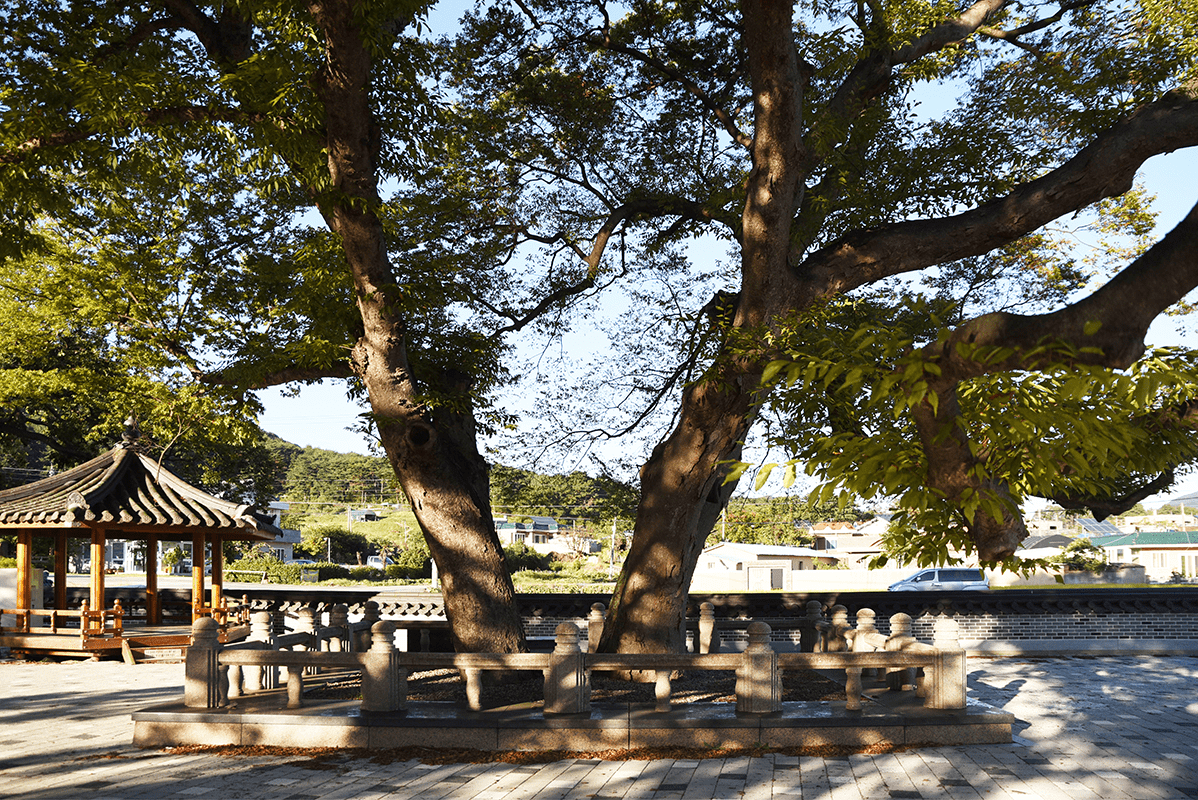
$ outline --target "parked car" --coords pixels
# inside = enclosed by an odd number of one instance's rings
[[[984,591],[990,588],[988,579],[980,569],[966,568],[927,568],[889,586],[889,591],[962,591]]]
[[[393,563],[390,559],[386,559],[380,556],[372,556],[367,559],[367,566],[377,569],[382,570]]]

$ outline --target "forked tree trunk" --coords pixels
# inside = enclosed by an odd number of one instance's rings
[[[726,462],[738,459],[753,410],[752,392],[734,384],[721,387],[712,382],[688,388],[680,421],[671,436],[656,448],[641,474],[642,501],[638,509],[634,536],[615,589],[599,650],[605,652],[667,653],[684,651],[685,641],[684,623],[688,590],[704,543],[736,485],[733,481],[725,484]]]
[[[741,287],[732,321],[733,331],[708,379],[685,390],[678,422],[671,436],[655,449],[641,476],[642,497],[632,544],[613,596],[601,650],[628,652],[681,652],[685,641],[682,626],[690,583],[705,541],[736,485],[724,482],[731,462],[739,459],[744,438],[757,415],[762,371],[773,354],[761,349],[761,335],[782,312],[801,308],[789,262],[791,225],[806,167],[806,154],[802,145],[802,88],[792,34],[792,4],[784,0],[747,0],[743,3],[744,37],[754,98],[753,168],[747,180],[742,226]]]
[[[527,648],[514,592],[490,511],[487,465],[478,452],[468,383],[443,375],[415,377],[406,347],[407,325],[399,309],[404,306],[387,253],[382,225],[375,211],[380,202],[377,188],[379,135],[369,94],[371,74],[370,50],[361,35],[353,0],[316,0],[308,8],[325,37],[326,63],[314,81],[324,106],[328,168],[334,190],[319,206],[331,230],[338,234],[352,276],[364,331],[352,354],[355,371],[364,382],[385,451],[411,503],[441,574],[444,600],[455,648],[460,651],[518,652]],[[421,388],[450,385],[461,397],[458,409],[430,409],[423,404]]]

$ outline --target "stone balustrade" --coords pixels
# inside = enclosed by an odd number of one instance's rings
[[[580,628],[570,621],[558,624],[553,652],[512,654],[402,653],[395,648],[395,624],[385,619],[369,623],[369,647],[340,612],[330,614],[330,625],[317,629],[311,617],[301,616],[295,633],[275,637],[270,614],[261,611],[252,616],[250,639],[236,645],[221,645],[215,621],[207,617],[196,621],[186,659],[185,706],[196,708],[221,708],[232,698],[277,687],[277,680],[267,677],[285,668],[288,708],[302,707],[305,673],[315,669],[344,668],[362,672],[362,711],[399,711],[405,706],[409,670],[455,668],[465,677],[468,707],[481,710],[481,676],[484,671],[540,671],[544,676],[544,715],[588,714],[590,710],[590,677],[591,671],[654,672],[658,711],[670,709],[672,675],[679,670],[723,670],[735,672],[738,714],[771,714],[781,709],[781,671],[787,669],[844,669],[848,710],[861,709],[863,672],[873,671],[897,691],[913,685],[927,707],[945,709],[965,707],[965,654],[958,643],[956,623],[947,617],[937,622],[934,645],[920,643],[911,636],[908,615],[892,616],[890,637],[878,633],[867,608],[858,612],[858,628],[852,628],[834,608],[831,620],[821,620],[817,653],[776,653],[770,644],[771,626],[762,622],[748,623],[748,644],[743,652],[719,653],[719,630],[708,609],[701,611],[699,653],[617,654],[585,652]],[[604,620],[602,605],[596,603],[588,620],[586,642],[588,651],[598,642]]]

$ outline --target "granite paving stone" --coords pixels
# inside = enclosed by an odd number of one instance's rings
[[[587,759],[516,765],[503,763],[428,765],[412,760],[390,763],[350,755],[316,763],[302,756],[230,756],[132,747],[132,711],[176,698],[182,690],[182,665],[102,663],[0,663],[6,691],[0,702],[5,747],[0,756],[0,797],[78,800],[190,798],[297,800],[762,800],[887,800],[891,798],[948,798],[954,800],[1188,800],[1198,797],[1198,658],[1129,657],[969,659],[971,696],[1016,716],[1013,744],[941,747],[890,754],[826,757],[772,754],[761,757],[609,762]]]

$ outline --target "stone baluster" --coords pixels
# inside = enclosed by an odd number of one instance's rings
[[[868,608],[860,608],[856,615],[856,628],[851,640],[851,652],[872,652],[876,649],[874,645],[874,636],[879,633],[876,626],[876,612]],[[862,677],[874,677],[878,671],[871,668],[862,669]]]
[[[477,668],[463,668],[461,673],[465,681],[465,685],[467,704],[468,708],[473,711],[478,711],[482,710],[482,670]]]
[[[555,648],[550,657],[548,666],[544,672],[544,714],[551,715],[590,713],[590,689],[589,678],[585,666],[585,657],[580,646],[580,631],[574,623],[562,622],[555,630],[556,637]]]
[[[246,641],[259,643],[262,650],[273,650],[273,641],[272,620],[270,612],[264,611],[260,611],[250,614],[250,633]],[[250,692],[254,692],[277,686],[277,668],[272,666],[245,666],[242,671],[246,690]]]
[[[587,622],[588,636],[588,652],[592,653],[597,652],[598,645],[604,631],[606,609],[602,603],[593,603],[590,609]]]
[[[372,633],[374,624],[380,621],[380,613],[379,604],[371,599],[364,604],[363,620],[365,629],[357,632],[354,645],[355,652],[366,652],[372,645]]]
[[[713,603],[705,602],[700,605],[699,634],[699,644],[698,651],[700,654],[719,653],[721,642],[718,627],[716,623]]]
[[[886,643],[886,650],[895,652],[904,650],[917,641],[912,633],[913,627],[910,615],[903,613],[898,613],[890,617],[890,634]],[[923,692],[919,687],[916,674],[918,668],[894,668],[887,671],[887,683],[890,690],[895,691],[901,691],[906,685],[916,685],[918,696],[923,696]]]
[[[303,705],[303,678],[304,668],[301,666],[287,666],[287,680],[286,684],[287,690],[287,708],[292,709],[301,708]]]
[[[668,669],[654,670],[655,682],[655,711],[660,712],[667,712],[671,709],[672,695],[672,670]]]
[[[315,634],[316,624],[316,616],[315,609],[311,606],[303,606],[297,612],[295,626],[295,632],[300,633]],[[320,650],[320,642],[314,642],[310,637],[309,644],[298,644],[292,647],[296,651]],[[305,669],[308,674],[317,674],[320,668],[313,666]],[[292,682],[291,677],[289,673],[288,681],[289,699]]]
[[[388,619],[374,623],[371,628],[371,647],[362,656],[362,702],[361,707],[364,712],[393,712],[402,709],[406,703],[407,681],[407,670],[398,665],[398,652],[395,647],[395,624]]]
[[[219,668],[219,655],[221,648],[218,623],[210,617],[202,617],[193,622],[191,639],[185,659],[184,705],[190,708],[219,708],[227,705],[227,687],[222,686],[222,674]]]
[[[845,652],[851,650],[849,642],[853,628],[848,621],[848,612],[845,606],[837,604],[830,609],[832,619],[821,626],[823,635],[823,652]]]
[[[771,713],[779,710],[781,699],[781,684],[777,655],[770,646],[770,625],[755,620],[747,626],[748,642],[736,679],[737,713]]]
[[[819,626],[822,621],[823,605],[820,601],[813,600],[806,602],[806,619],[800,630],[800,652],[822,652]]]
[[[949,616],[940,616],[934,622],[933,646],[937,648],[936,665],[927,692],[926,705],[932,708],[947,709],[964,708],[966,704],[967,670],[965,652],[962,648],[959,639],[960,630],[958,621]]]
[[[850,667],[846,669],[846,709],[850,711],[860,711],[862,707],[862,668],[858,667]]]
[[[347,652],[352,649],[349,640],[348,606],[340,603],[332,606],[329,613],[329,627],[333,630],[333,634],[329,639],[329,652]]]
[[[315,620],[315,610],[310,606],[303,606],[296,613],[295,632],[308,633],[313,633],[316,627]],[[297,645],[295,648],[312,649],[303,645]]]

